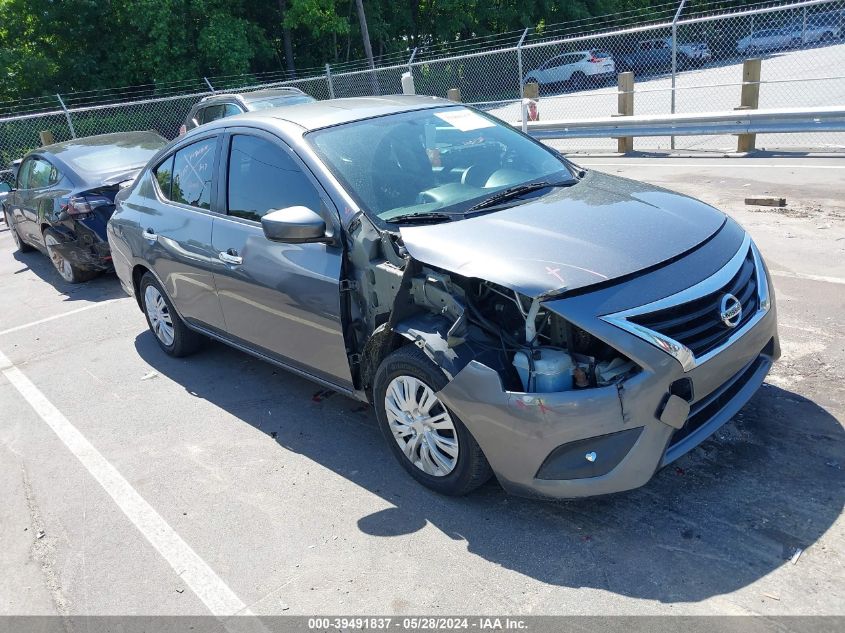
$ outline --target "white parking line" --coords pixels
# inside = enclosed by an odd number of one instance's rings
[[[799,273],[787,271],[774,270],[770,271],[773,276],[789,278],[800,279],[823,282],[836,284],[845,285],[845,278]]]
[[[123,300],[123,297],[119,298],[106,300],[90,304],[79,308],[55,315],[27,323],[0,331],[0,336],[15,332],[75,314],[112,303]]]
[[[205,562],[141,496],[84,436],[4,354],[0,351],[0,369],[4,377],[8,380],[112,498],[126,516],[165,559],[176,573],[202,601],[213,615],[220,617],[236,615],[252,615],[248,608]]]

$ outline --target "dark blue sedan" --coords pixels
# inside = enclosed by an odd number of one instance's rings
[[[24,252],[35,248],[47,254],[62,278],[71,283],[86,281],[100,272],[112,270],[112,261],[106,234],[106,224],[114,210],[114,197],[121,187],[131,182],[149,160],[168,141],[152,131],[109,134],[76,139],[39,148],[26,155],[20,165],[12,191],[5,196],[2,209],[18,250]]]

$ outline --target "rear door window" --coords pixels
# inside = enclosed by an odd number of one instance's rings
[[[31,161],[26,188],[31,189],[44,188],[56,183],[60,180],[60,175],[57,169],[51,163],[44,159],[34,157]]]
[[[173,164],[174,158],[172,155],[153,170],[153,173],[165,198],[170,199],[173,169]]]
[[[322,209],[322,202],[315,187],[292,156],[282,147],[263,138],[241,134],[232,136],[229,157],[227,202],[229,215],[257,221],[270,211],[295,206],[304,206],[317,212]]]
[[[213,137],[190,145],[176,152],[174,156],[173,173],[173,179],[171,187],[171,200],[204,209],[210,209],[212,179],[217,142],[217,138]]]
[[[218,139],[214,137],[188,145],[163,161],[152,171],[165,198],[174,202],[210,210],[215,158]]]
[[[28,184],[29,182],[29,176],[34,160],[35,159],[31,158],[23,162],[19,170],[17,178],[17,189],[21,190],[25,190],[29,188]]]

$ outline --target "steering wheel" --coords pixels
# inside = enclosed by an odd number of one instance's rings
[[[396,135],[392,134],[381,141],[377,149],[373,169],[373,189],[376,200],[381,208],[388,209],[411,205],[417,202],[420,192],[430,189],[436,183],[431,164],[419,138],[415,135]]]

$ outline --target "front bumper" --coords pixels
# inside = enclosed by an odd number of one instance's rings
[[[638,373],[615,386],[551,393],[523,393],[504,391],[498,372],[476,361],[469,362],[438,394],[442,401],[459,416],[481,447],[503,487],[514,494],[552,498],[576,498],[624,491],[645,485],[658,469],[694,448],[734,416],[759,388],[780,353],[774,297],[767,279],[771,300],[768,310],[727,347],[687,371],[677,359],[629,333],[616,331],[615,347],[624,350],[644,368]],[[687,378],[692,386],[690,407],[673,418],[663,410],[675,382]]]
[[[671,462],[698,445],[734,416],[758,389],[779,353],[775,310],[770,312],[745,336],[719,355],[686,374],[675,360],[659,373],[643,371],[617,386],[553,393],[517,393],[504,390],[497,372],[476,361],[469,362],[438,395],[462,420],[481,447],[503,487],[514,494],[555,498],[573,498],[620,492],[641,486],[649,481],[658,468]],[[673,382],[682,377],[691,378],[697,398],[683,427],[678,429],[659,420],[659,412]],[[580,450],[579,457],[594,452],[598,455],[590,466],[597,475],[573,469],[574,478],[550,479],[539,476],[541,469],[555,450],[570,444]],[[604,472],[606,451],[619,451],[618,447],[610,445],[619,437],[611,435],[641,428],[634,438],[628,437],[633,443],[608,472]],[[719,383],[716,388],[699,396],[701,385]]]

